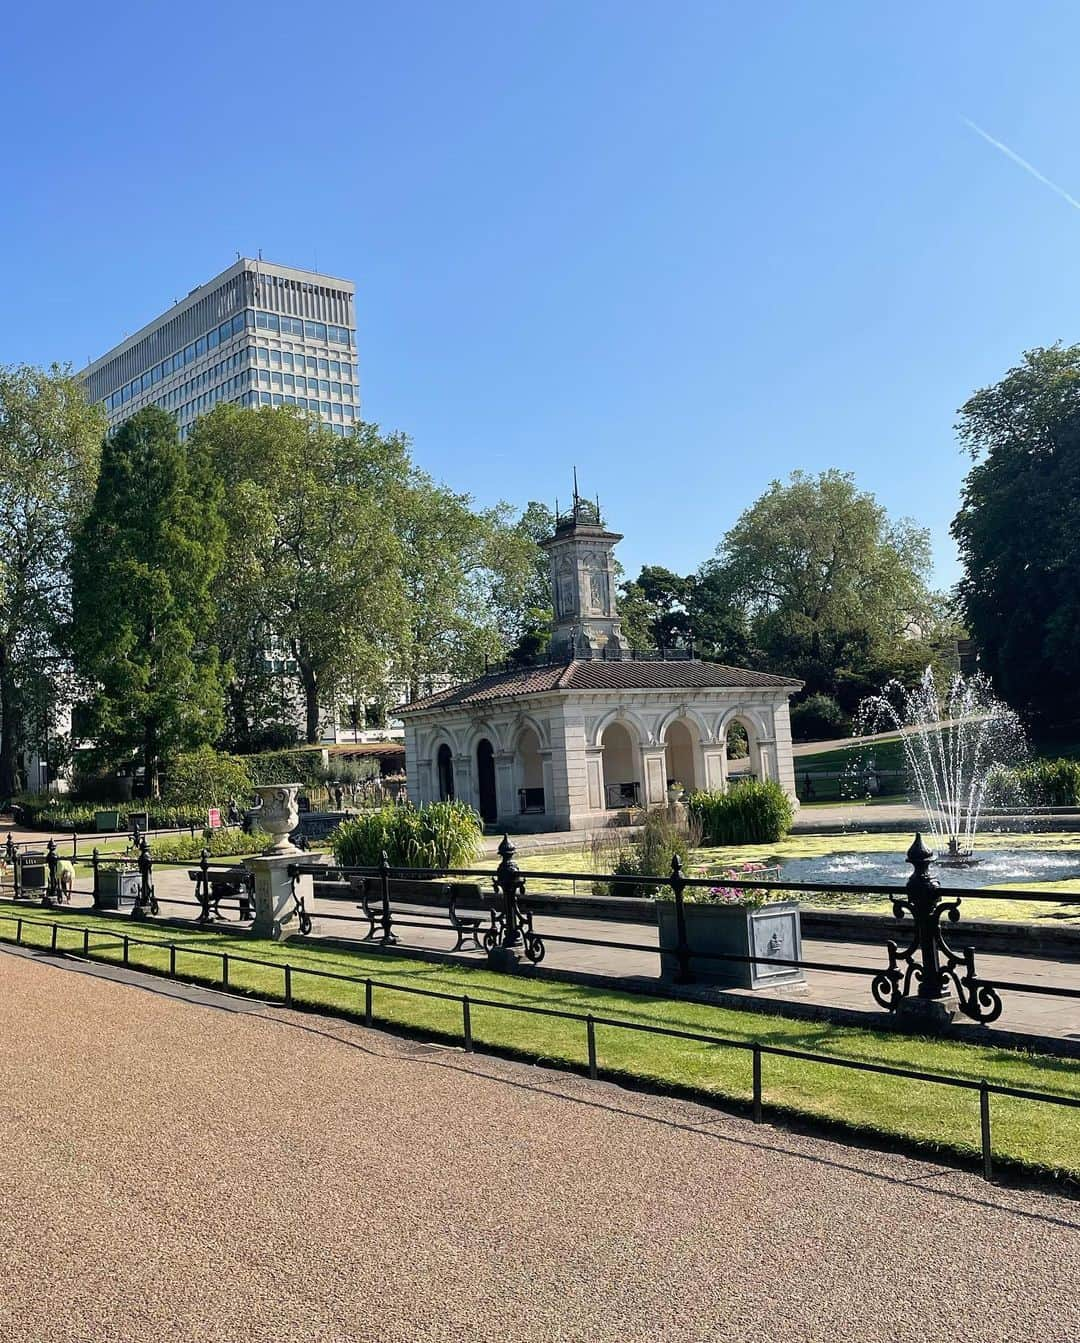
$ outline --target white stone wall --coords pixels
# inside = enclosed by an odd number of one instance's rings
[[[424,711],[406,716],[406,764],[410,796],[419,803],[438,799],[437,752],[445,742],[453,754],[456,797],[478,807],[480,803],[477,746],[486,737],[493,744],[498,823],[544,830],[593,828],[609,823],[613,814],[605,805],[602,738],[609,723],[618,720],[634,738],[641,802],[650,807],[666,802],[667,766],[665,751],[667,731],[672,721],[681,720],[690,730],[695,777],[681,781],[696,788],[720,788],[727,784],[725,735],[732,720],[744,722],[750,739],[752,767],[758,777],[776,779],[794,801],[795,776],[786,690],[710,690],[568,692],[534,696],[478,707]],[[518,789],[523,787],[522,763],[516,748],[521,731],[527,725],[537,733],[544,776],[545,813],[522,817],[518,807]]]

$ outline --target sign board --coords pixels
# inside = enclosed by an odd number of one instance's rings
[[[208,811],[208,829],[215,830],[222,827],[221,812],[219,808],[210,808]]]

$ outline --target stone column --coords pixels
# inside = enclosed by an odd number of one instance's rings
[[[666,754],[664,745],[652,747],[643,747],[641,752],[644,776],[643,793],[643,802],[646,807],[650,807],[666,805],[667,800],[666,787]]]
[[[455,794],[456,798],[474,807],[478,806],[478,799],[473,783],[472,760],[469,753],[455,755],[454,761]]]
[[[518,810],[514,776],[514,752],[495,752],[494,760],[496,783],[496,802],[499,817],[509,820],[516,818]]]

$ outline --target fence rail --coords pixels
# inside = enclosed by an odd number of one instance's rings
[[[703,973],[715,976],[722,967],[843,974],[869,980],[870,996],[883,1009],[933,1025],[957,1010],[978,1023],[990,1025],[1003,1014],[1003,992],[1080,1000],[1080,986],[980,975],[972,946],[952,946],[941,927],[959,923],[962,898],[1045,903],[1048,893],[1002,889],[942,890],[928,873],[932,856],[918,836],[906,855],[914,870],[905,886],[795,882],[762,879],[760,874],[726,878],[686,877],[676,857],[667,876],[530,872],[528,882],[579,880],[605,883],[613,892],[660,891],[663,905],[673,906],[675,936],[662,934],[659,942],[582,935],[543,926],[550,913],[530,899],[526,876],[514,862],[514,845],[504,837],[497,871],[472,868],[393,868],[385,859],[377,866],[318,865],[298,859],[291,869],[295,917],[303,934],[312,932],[314,918],[343,926],[367,919],[370,928],[362,941],[387,947],[399,944],[399,933],[433,926],[431,917],[416,915],[417,882],[471,879],[491,888],[474,903],[482,908],[482,917],[470,917],[468,936],[504,969],[521,956],[534,964],[544,960],[548,944],[659,956],[661,972],[672,972],[677,983],[691,983]],[[898,938],[884,938],[883,965],[806,958],[798,944],[793,955],[782,947],[715,950],[702,945],[687,929],[687,896],[721,882],[747,895],[852,894],[885,897],[891,902]],[[205,848],[198,862],[184,864],[193,879],[192,899],[168,895],[168,905],[199,910],[196,923],[205,927],[234,907],[241,922],[253,918],[255,901],[250,875],[235,863],[212,863]],[[93,907],[103,908],[102,874],[111,869],[131,871],[126,886],[132,917],[141,920],[161,913],[154,878],[155,863],[145,836],[136,855],[91,854]],[[59,876],[60,858],[51,839],[43,861],[37,862],[38,885],[27,886],[27,855],[9,851],[15,899],[40,897],[45,905],[60,906],[71,899]],[[300,884],[307,877],[344,880],[339,898],[360,905],[363,915],[310,910]],[[439,895],[437,884],[421,903],[437,908],[442,899],[449,926],[462,933],[453,891]],[[1057,904],[1080,906],[1080,896],[1055,896]],[[351,883],[372,883],[359,902]],[[556,907],[559,916],[573,915],[575,910]],[[397,883],[408,883],[412,893],[403,894]]]
[[[153,966],[139,966],[142,971],[205,982],[202,976],[178,976],[177,953],[219,960],[221,988],[230,989],[230,964],[246,964],[282,973],[281,1002],[294,1006],[297,978],[302,975],[364,987],[363,1023],[375,1026],[374,990],[457,1003],[463,1015],[459,1038],[466,1051],[474,1052],[476,1045],[471,1013],[474,1008],[559,1019],[583,1025],[586,1034],[587,1074],[596,1080],[601,1074],[597,1027],[687,1041],[751,1054],[752,1064],[751,1111],[755,1122],[763,1123],[765,1106],[763,1060],[769,1056],[936,1085],[980,1094],[980,1150],[982,1172],[987,1181],[995,1178],[990,1098],[995,1095],[1072,1109],[1080,1108],[1080,1098],[914,1069],[843,1058],[782,1046],[730,1039],[720,1035],[539,1006],[405,985],[226,951],[120,933],[121,963],[130,967],[132,946],[146,946],[169,952],[168,972]],[[82,954],[86,959],[115,963],[93,939],[107,940],[115,949],[118,934],[65,921],[48,923],[0,912],[0,928],[15,923],[14,938],[0,931],[0,940],[20,945],[39,945],[24,942],[24,923],[50,930],[49,950],[60,953],[59,932],[82,933]]]

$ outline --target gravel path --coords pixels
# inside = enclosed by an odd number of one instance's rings
[[[635,1095],[605,1084],[406,1042],[345,1024],[129,976],[0,952],[0,1095],[0,1337],[7,1343],[171,1343],[355,1343],[687,1340],[769,1343],[887,1343],[958,1336],[968,1343],[1073,1343],[1080,1334],[1080,1204],[1049,1195],[996,1189],[965,1173],[754,1126],[695,1105]]]

